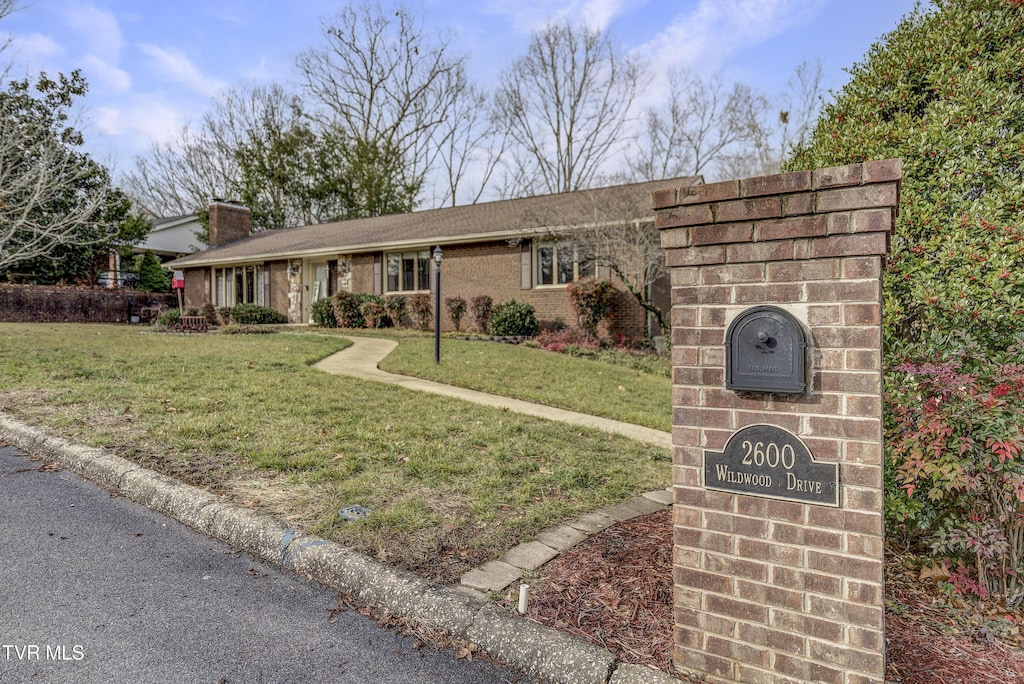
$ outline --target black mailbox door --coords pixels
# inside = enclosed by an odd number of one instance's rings
[[[787,312],[774,306],[758,306],[744,311],[729,326],[726,339],[726,387],[731,390],[782,393],[802,393],[806,390],[805,371],[805,359],[806,341],[802,326]]]

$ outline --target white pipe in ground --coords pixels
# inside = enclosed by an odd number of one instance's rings
[[[518,610],[521,614],[525,614],[528,610],[529,584],[523,584],[520,586]]]

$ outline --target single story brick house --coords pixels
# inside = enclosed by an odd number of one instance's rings
[[[382,295],[434,292],[432,248],[442,247],[442,298],[489,295],[496,304],[513,299],[532,304],[540,322],[575,323],[565,287],[575,279],[591,276],[610,278],[610,269],[578,259],[572,236],[574,230],[591,230],[626,210],[631,222],[653,222],[652,192],[663,189],[684,187],[700,183],[700,177],[686,177],[559,194],[490,202],[251,233],[248,208],[217,200],[209,208],[209,248],[164,264],[184,272],[186,308],[199,308],[210,302],[218,307],[253,302],[281,311],[294,323],[309,322],[312,302],[341,291]],[[633,338],[660,332],[651,328],[651,318],[628,292],[620,293],[608,332]],[[668,279],[653,288],[653,299],[664,312],[670,307]],[[443,311],[442,327],[452,326]]]

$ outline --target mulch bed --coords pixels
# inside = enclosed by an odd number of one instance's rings
[[[645,665],[672,673],[672,529],[669,509],[621,523],[591,537],[542,567],[542,580],[532,583],[528,616],[541,623],[581,637],[612,651],[623,662]],[[935,582],[920,579],[915,559],[890,556],[886,563],[887,683],[894,684],[1024,682],[1024,645],[1019,626],[1024,625],[1024,611],[991,604],[981,605],[947,595]]]

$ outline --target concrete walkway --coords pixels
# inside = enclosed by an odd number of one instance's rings
[[[394,384],[415,390],[461,399],[475,403],[542,418],[600,430],[610,433],[621,435],[652,445],[667,449],[671,448],[671,433],[613,420],[486,393],[413,377],[389,373],[379,369],[378,364],[397,346],[397,342],[388,339],[365,337],[345,337],[354,345],[314,364],[314,368],[329,373]]]

